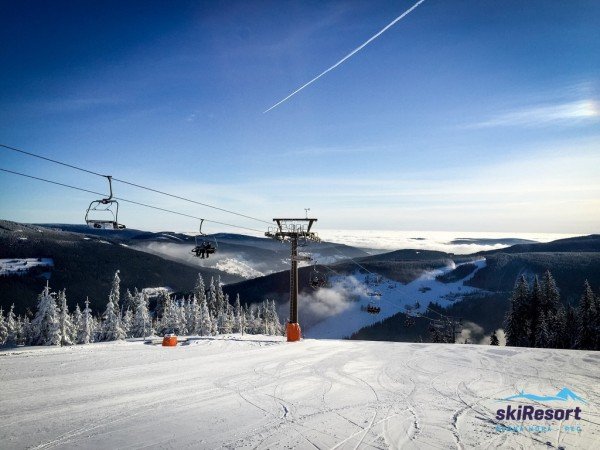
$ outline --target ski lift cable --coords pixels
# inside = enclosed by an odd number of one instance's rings
[[[271,225],[273,223],[244,214],[233,211],[180,196],[162,191],[125,180],[114,177],[112,177],[112,180],[138,188],[192,203],[231,214]],[[89,174],[106,178],[107,175],[67,163],[50,158],[0,143],[0,147],[5,149],[23,154],[50,162],[56,164],[60,165]]]
[[[75,186],[70,185],[47,179],[2,168],[0,168],[0,171],[32,179],[80,191],[96,195],[102,196],[105,194]],[[144,207],[169,213],[173,214],[198,220],[203,220],[203,218],[156,206],[127,199],[120,197],[113,197],[114,199]],[[262,233],[264,231],[256,229],[212,220],[204,219],[204,221],[220,225]]]

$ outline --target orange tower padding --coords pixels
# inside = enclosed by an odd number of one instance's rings
[[[177,336],[175,335],[165,335],[162,342],[162,346],[177,346]]]
[[[299,324],[297,323],[288,322],[287,325],[286,330],[287,340],[288,342],[292,342],[299,341],[301,338],[301,329]]]

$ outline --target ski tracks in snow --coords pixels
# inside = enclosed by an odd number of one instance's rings
[[[600,435],[599,412],[595,405],[600,397],[596,353],[555,350],[517,349],[484,346],[343,341],[305,341],[288,344],[276,338],[246,337],[239,339],[208,339],[189,346],[165,349],[131,342],[114,345],[90,346],[87,352],[42,350],[5,356],[1,370],[4,377],[0,387],[0,440],[3,448],[224,448],[266,449],[275,448],[355,449],[362,448],[522,448],[539,446],[591,448]],[[513,434],[495,432],[497,401],[522,389],[534,392],[554,391],[565,384],[590,401],[581,418],[586,430],[580,434],[557,432],[546,434],[525,433]],[[564,374],[565,380],[556,380],[556,373]]]

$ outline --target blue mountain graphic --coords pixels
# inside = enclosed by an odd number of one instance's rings
[[[540,402],[547,401],[564,401],[571,400],[581,402],[587,404],[587,402],[581,397],[569,389],[564,387],[554,396],[541,396],[539,395],[526,393],[522,390],[519,394],[515,395],[502,399],[503,400],[507,400],[524,399],[536,401]]]

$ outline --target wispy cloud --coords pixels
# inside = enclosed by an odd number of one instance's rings
[[[469,125],[466,128],[482,128],[512,126],[518,126],[531,127],[557,125],[559,124],[568,125],[573,125],[581,123],[600,120],[600,105],[596,101],[589,99],[560,103],[531,106],[511,111],[504,112],[484,121]]]

